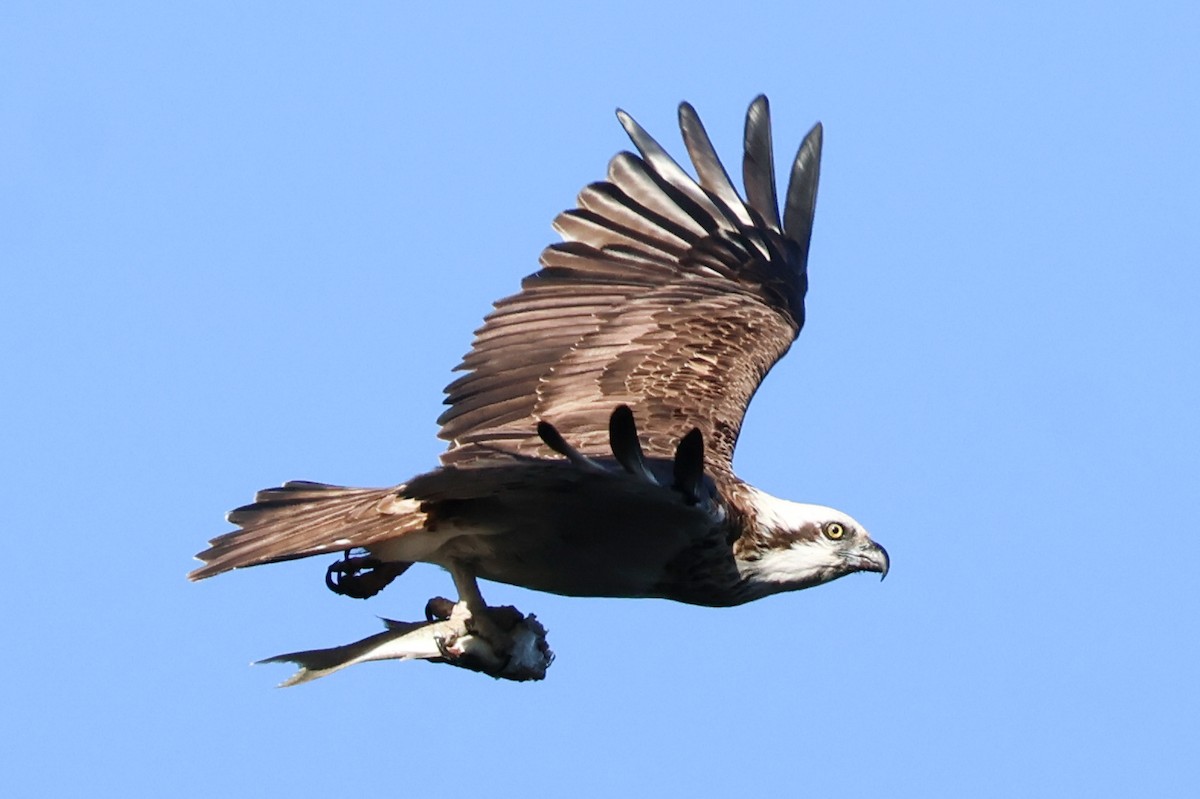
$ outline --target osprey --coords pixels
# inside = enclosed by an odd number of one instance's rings
[[[228,513],[238,529],[213,539],[189,579],[200,580],[232,569],[329,553],[342,555],[326,572],[327,587],[348,597],[371,597],[417,561],[448,569],[474,631],[503,655],[514,620],[486,607],[476,582],[480,578],[570,596],[655,597],[708,606],[732,606],[784,591],[806,589],[861,570],[887,574],[889,557],[856,520],[833,508],[775,498],[735,477],[731,460],[747,406],[766,373],[789,348],[803,326],[807,260],[817,192],[822,131],[819,123],[806,136],[793,163],[782,218],[778,209],[767,98],[761,95],[750,105],[745,122],[743,168],[745,199],[737,193],[692,105],[681,103],[678,123],[696,175],[693,180],[628,113],[616,114],[640,154],[622,152],[610,161],[607,180],[583,188],[576,208],[560,214],[553,224],[564,240],[543,250],[540,270],[525,279],[520,292],[495,303],[448,388],[439,436],[450,443],[438,468],[391,488],[353,488],[299,481],[259,492],[254,503]],[[325,673],[361,656],[366,639],[355,651],[322,650],[279,657]],[[431,601],[432,618],[449,619],[452,603]],[[437,655],[453,659],[440,638]],[[412,627],[392,622],[399,635]]]

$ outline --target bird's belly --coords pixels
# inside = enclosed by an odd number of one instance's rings
[[[677,553],[631,540],[623,531],[607,531],[607,534],[586,536],[565,531],[559,535],[544,535],[510,531],[501,534],[467,535],[458,537],[440,553],[467,564],[481,578],[559,594],[574,596],[641,597],[657,595],[656,589]]]
[[[600,474],[537,462],[529,466],[471,470],[438,470],[410,481],[409,488],[424,514],[422,528],[369,546],[372,554],[386,561],[423,562],[462,567],[485,579],[571,596],[664,597],[710,605],[712,594],[696,588],[737,582],[738,576],[729,542],[727,518],[723,507],[710,503],[688,504],[679,493],[618,472]]]
[[[637,503],[582,507],[570,501],[561,505],[541,503],[535,506],[509,506],[504,514],[491,513],[485,518],[471,519],[469,514],[456,520],[458,533],[443,544],[431,559],[436,562],[456,561],[468,566],[481,578],[569,596],[646,597],[663,595],[663,581],[695,548],[710,545],[714,534],[711,517],[680,505],[670,509],[638,507]]]

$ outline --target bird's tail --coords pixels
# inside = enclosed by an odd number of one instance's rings
[[[199,580],[233,569],[367,546],[374,542],[420,529],[425,522],[419,503],[404,494],[404,486],[388,488],[352,488],[302,481],[295,481],[257,493],[254,503],[232,510],[226,518],[241,528],[212,539],[209,548],[196,555],[205,564],[188,574],[190,580]]]

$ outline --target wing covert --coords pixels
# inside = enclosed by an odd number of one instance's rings
[[[468,462],[493,449],[532,455],[549,454],[535,431],[538,420],[551,421],[582,454],[607,455],[609,418],[616,404],[632,408],[647,454],[670,458],[680,439],[695,426],[702,430],[712,470],[728,471],[746,407],[768,370],[787,350],[803,325],[807,257],[819,170],[821,127],[808,134],[794,162],[781,225],[775,190],[768,103],[760,95],[747,111],[743,165],[747,201],[738,196],[695,111],[686,102],[679,109],[679,125],[698,179],[690,177],[639,124],[621,110],[617,115],[640,154],[620,153],[610,161],[607,180],[584,187],[576,208],[559,214],[553,225],[566,241],[545,248],[541,270],[524,279],[520,292],[497,302],[456,371],[466,372],[449,385],[439,436],[451,442],[442,459],[445,464]]]

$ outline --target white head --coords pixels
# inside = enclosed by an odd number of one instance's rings
[[[871,540],[862,525],[845,513],[825,506],[793,502],[777,498],[751,487],[751,499],[755,514],[756,534],[746,539],[747,543],[735,552],[748,600],[783,591],[797,590],[821,584],[857,571],[874,571],[886,576],[889,566],[887,551]]]

